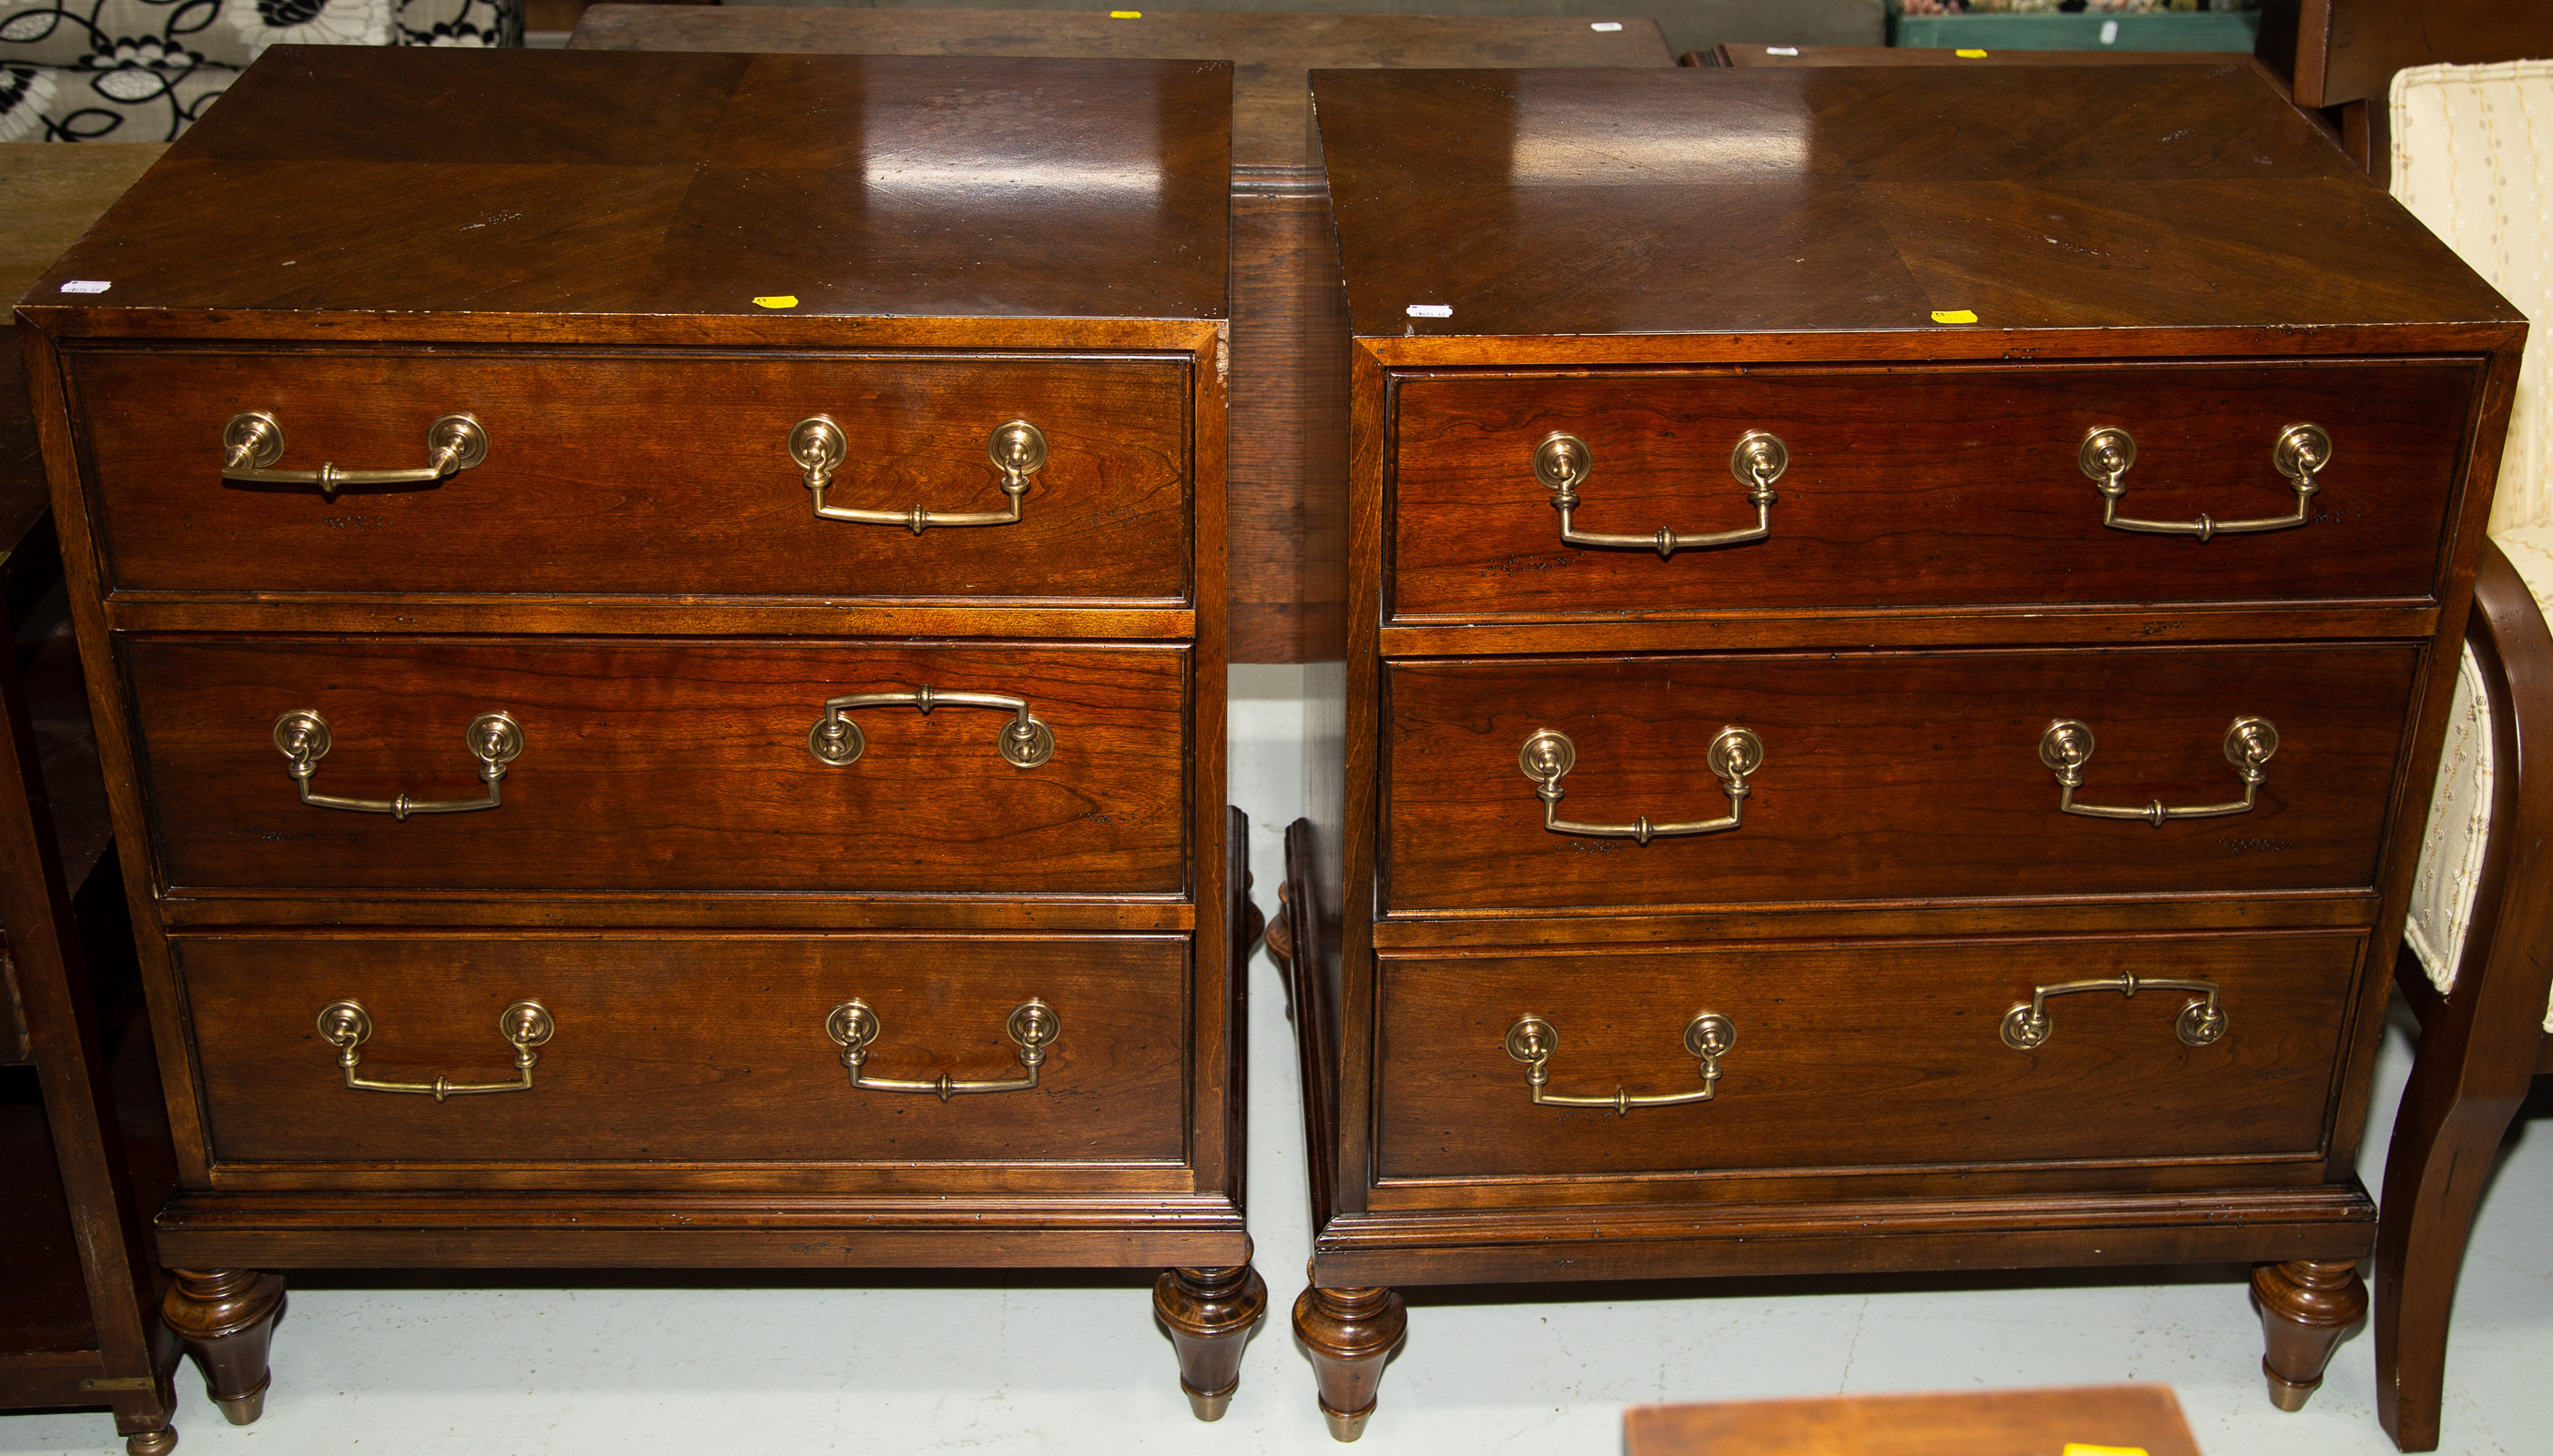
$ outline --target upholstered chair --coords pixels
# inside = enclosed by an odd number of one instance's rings
[[[278,44],[520,46],[523,0],[0,0],[0,142],[64,141],[166,142],[175,138],[269,46]]]
[[[2529,60],[2485,65],[2410,67],[2395,74],[2390,92],[2391,191],[2533,321],[2510,418],[2486,555],[2480,570],[2450,734],[2432,801],[2397,981],[2422,1020],[2421,1040],[2390,1144],[2383,1188],[2375,1327],[2381,1420],[2405,1452],[2438,1447],[2448,1317],[2473,1216],[2502,1139],[2536,1073],[2553,1068],[2553,643],[2540,606],[2553,592],[2553,435],[2548,426],[2547,357],[2553,342],[2553,61]]]

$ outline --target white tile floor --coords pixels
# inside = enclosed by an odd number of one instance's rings
[[[1330,1452],[1308,1371],[1284,1323],[1308,1249],[1295,1065],[1279,983],[1263,958],[1253,964],[1251,1217],[1273,1305],[1226,1419],[1198,1425],[1176,1388],[1171,1350],[1149,1316],[1149,1279],[1066,1277],[1038,1282],[980,1278],[621,1280],[576,1276],[472,1287],[466,1279],[384,1282],[300,1276],[275,1346],[276,1381],[261,1424],[228,1428],[183,1374],[180,1437],[192,1456],[388,1453],[440,1456],[808,1451],[1024,1453]],[[2172,1385],[2210,1456],[2378,1456],[2392,1449],[2375,1422],[2371,1344],[2363,1333],[2342,1346],[2313,1403],[2294,1416],[2271,1408],[2258,1374],[2259,1336],[2239,1270],[2052,1272],[2011,1279],[1747,1282],[1734,1285],[1412,1294],[1409,1347],[1390,1369],[1361,1452],[1616,1452],[1625,1403],[1861,1392],[2157,1381]],[[2479,1221],[2458,1298],[2443,1451],[2479,1454],[2553,1450],[2553,1121],[2515,1136]],[[1262,907],[1273,905],[1281,827],[1299,811],[1299,672],[1262,667],[1235,673],[1233,799],[1251,813]],[[120,1451],[103,1415],[0,1416],[0,1454]],[[2387,1034],[2363,1175],[2374,1187],[2410,1044],[2399,1026]]]

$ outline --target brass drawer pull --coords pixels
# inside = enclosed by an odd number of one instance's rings
[[[2274,442],[2273,467],[2289,482],[2297,497],[2293,514],[2221,522],[2203,513],[2192,521],[2178,522],[2120,517],[2117,506],[2126,489],[2123,478],[2137,458],[2136,442],[2126,429],[2101,425],[2088,431],[2078,447],[2078,468],[2093,482],[2105,501],[2103,525],[2124,531],[2194,536],[2203,542],[2218,534],[2267,532],[2307,525],[2310,501],[2319,489],[2316,477],[2330,462],[2334,449],[2328,433],[2318,425],[2307,423],[2286,426]]]
[[[498,1026],[500,1036],[514,1048],[515,1080],[501,1082],[455,1083],[440,1075],[428,1083],[379,1081],[358,1076],[362,1045],[373,1034],[373,1023],[366,1009],[353,1000],[336,1000],[322,1009],[316,1021],[321,1037],[339,1050],[338,1060],[348,1088],[382,1092],[429,1094],[440,1103],[451,1096],[529,1091],[538,1048],[548,1043],[555,1031],[554,1017],[538,1002],[527,1000],[512,1002],[500,1015]]]
[[[2090,728],[2078,721],[2060,720],[2051,723],[2041,737],[2040,757],[2060,783],[2059,810],[2068,814],[2105,819],[2145,821],[2159,827],[2169,821],[2231,816],[2249,812],[2255,807],[2258,787],[2266,779],[2265,765],[2280,745],[2277,730],[2270,721],[2259,717],[2237,717],[2223,739],[2223,752],[2245,787],[2242,800],[2206,806],[2166,807],[2157,799],[2142,807],[2082,805],[2074,802],[2074,791],[2083,784],[2083,768],[2096,744]]]
[[[915,691],[847,695],[827,700],[824,715],[810,730],[807,741],[811,752],[823,762],[840,767],[856,761],[864,751],[865,739],[859,726],[843,715],[854,708],[890,705],[913,706],[927,716],[936,707],[946,705],[995,708],[1016,712],[1016,717],[997,738],[996,745],[1003,758],[1017,767],[1034,768],[1050,760],[1054,750],[1054,737],[1050,726],[1033,716],[1024,698],[980,693],[940,693],[926,686]]]
[[[1778,500],[1771,488],[1788,467],[1787,447],[1777,436],[1758,430],[1743,434],[1730,454],[1729,469],[1757,510],[1755,526],[1704,535],[1683,535],[1663,526],[1652,535],[1603,534],[1576,530],[1573,511],[1581,501],[1577,488],[1588,479],[1592,465],[1589,448],[1581,438],[1560,431],[1547,435],[1534,452],[1533,468],[1538,481],[1552,493],[1552,504],[1560,515],[1562,541],[1572,546],[1652,548],[1665,560],[1680,548],[1728,546],[1761,540],[1769,537],[1769,507]]]
[[[2186,1003],[2174,1021],[2177,1039],[2190,1047],[2208,1047],[2222,1038],[2229,1020],[2220,1005],[2218,983],[2197,979],[2140,978],[2130,971],[2116,977],[2059,982],[2036,987],[2029,1002],[2012,1006],[2001,1020],[2000,1035],[2004,1043],[2016,1050],[2029,1051],[2048,1043],[2054,1027],[2045,1003],[2053,996],[2114,989],[2132,1000],[2142,988],[2191,992],[2202,998]]]
[[[802,420],[792,428],[787,443],[788,454],[802,468],[804,484],[814,497],[814,512],[819,518],[905,526],[917,536],[930,526],[988,526],[1018,523],[1023,517],[1023,498],[1030,485],[1030,478],[1049,461],[1049,447],[1042,431],[1022,418],[999,425],[989,437],[987,456],[1001,476],[998,488],[1010,498],[1006,510],[969,513],[932,512],[918,503],[905,511],[859,509],[826,504],[827,493],[847,454],[847,440],[839,425],[828,415],[818,414]]]
[[[1554,833],[1600,838],[1631,838],[1644,846],[1654,838],[1705,835],[1740,828],[1743,801],[1752,793],[1747,779],[1762,763],[1763,749],[1760,738],[1748,728],[1724,726],[1710,741],[1706,763],[1720,779],[1730,806],[1727,816],[1703,822],[1658,825],[1643,817],[1628,825],[1595,825],[1559,820],[1556,809],[1563,796],[1561,780],[1575,764],[1575,745],[1565,734],[1549,729],[1538,730],[1523,743],[1518,762],[1524,775],[1535,783],[1544,808],[1544,829]]]
[[[433,484],[483,462],[490,446],[485,428],[470,414],[445,414],[429,424],[427,439],[429,462],[423,467],[381,470],[341,470],[326,462],[313,472],[271,469],[284,450],[284,433],[278,417],[268,411],[247,411],[234,415],[224,426],[222,441],[224,452],[223,480],[260,485],[316,485],[323,497],[332,500],[343,487]]]
[[[400,822],[413,815],[457,813],[493,809],[501,804],[500,781],[523,748],[523,733],[511,716],[499,711],[478,716],[465,729],[465,743],[480,762],[480,775],[487,786],[483,797],[471,800],[418,801],[403,793],[390,800],[371,800],[313,793],[311,783],[319,759],[329,751],[332,741],[327,723],[315,710],[296,710],[278,717],[272,733],[277,747],[285,755],[302,804],[326,809],[388,814]]]
[[[1019,1047],[1018,1060],[1027,1072],[1024,1077],[969,1081],[955,1080],[944,1073],[928,1081],[870,1077],[863,1069],[870,1046],[882,1031],[878,1015],[860,999],[847,1000],[832,1009],[825,1026],[829,1038],[839,1047],[839,1061],[848,1071],[851,1086],[857,1089],[935,1094],[944,1102],[954,1095],[1033,1089],[1039,1085],[1041,1067],[1059,1034],[1059,1018],[1051,1006],[1034,997],[1014,1008],[1005,1022],[1006,1035]]]
[[[1719,1060],[1733,1047],[1734,1029],[1729,1018],[1708,1010],[1695,1015],[1686,1026],[1683,1040],[1686,1051],[1698,1061],[1702,1086],[1694,1091],[1632,1095],[1620,1084],[1610,1096],[1553,1094],[1546,1090],[1550,1074],[1547,1063],[1557,1046],[1557,1030],[1545,1019],[1528,1015],[1518,1020],[1504,1036],[1505,1051],[1512,1059],[1527,1064],[1531,1100],[1538,1105],[1573,1107],[1610,1107],[1620,1116],[1635,1107],[1666,1106],[1713,1101],[1720,1074]]]

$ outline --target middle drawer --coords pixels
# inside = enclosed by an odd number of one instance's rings
[[[550,639],[142,639],[120,644],[166,889],[942,893],[1010,896],[1186,894],[1189,651],[1181,646],[970,646]]]
[[[1388,672],[1384,904],[1390,912],[1901,899],[2359,889],[2372,885],[2422,648],[2401,644],[2069,651],[1884,652],[1392,663]],[[1723,774],[1727,728],[1753,735],[1755,760],[1734,797]],[[2072,812],[2050,752],[2079,750]],[[2230,751],[2265,754],[2251,786]],[[1736,812],[1739,825],[1680,835]],[[2139,822],[2159,803],[2165,822]]]

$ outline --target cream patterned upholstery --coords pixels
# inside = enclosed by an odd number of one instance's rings
[[[2526,60],[2475,66],[2434,65],[2399,70],[2391,83],[2391,192],[2532,321],[2511,414],[2490,532],[2542,606],[2553,602],[2553,440],[2546,420],[2548,356],[2553,350],[2553,60]],[[2442,992],[2451,989],[2470,920],[2493,782],[2490,712],[2470,649],[2457,679],[2457,705],[2429,813],[2405,939]],[[2548,1007],[2544,1029],[2553,1033],[2553,1007]]]

